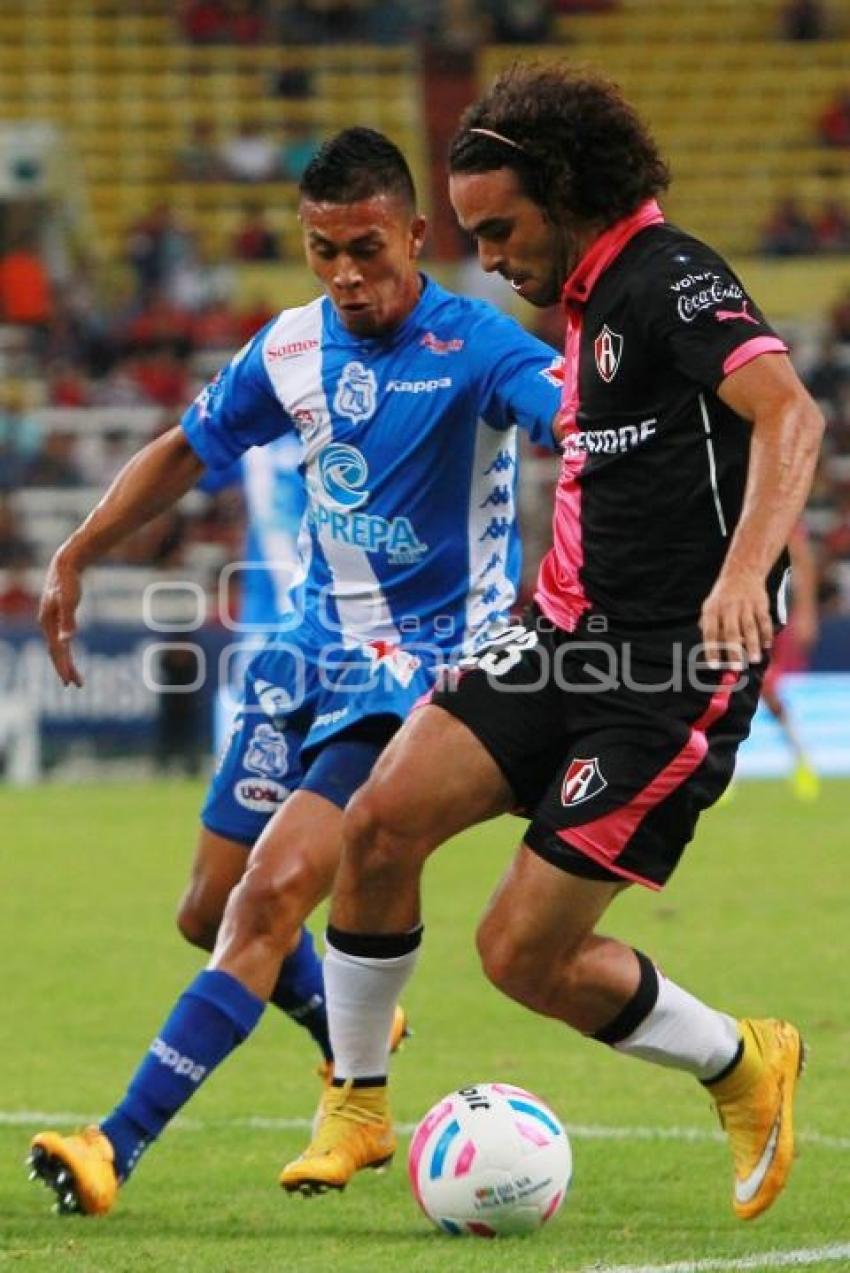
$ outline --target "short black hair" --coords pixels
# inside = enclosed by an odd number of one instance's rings
[[[449,149],[450,173],[481,173],[504,167],[515,170],[524,193],[541,207],[555,223],[565,214],[582,220],[612,224],[667,187],[671,175],[646,125],[615,84],[595,73],[560,62],[550,63],[516,63],[498,77],[488,92],[465,112]],[[504,142],[472,130],[485,128],[509,140]]]
[[[383,134],[367,127],[353,127],[340,132],[325,142],[313,157],[302,175],[299,186],[301,197],[316,201],[340,204],[352,203],[383,194],[396,195],[413,209],[416,205],[416,190],[409,167],[399,148]]]

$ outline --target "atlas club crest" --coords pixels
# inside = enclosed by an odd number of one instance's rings
[[[585,802],[600,793],[608,785],[600,770],[598,757],[591,758],[576,758],[572,760],[565,774],[562,786],[561,801],[564,807],[572,807]]]
[[[616,374],[620,364],[623,346],[623,336],[613,331],[605,323],[594,341],[594,350],[596,366],[600,376],[606,383],[610,383]]]

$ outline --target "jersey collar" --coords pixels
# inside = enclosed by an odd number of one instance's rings
[[[656,200],[647,200],[633,213],[612,225],[595,240],[565,282],[562,293],[563,303],[582,305],[586,303],[601,274],[609,267],[635,235],[648,226],[663,223],[664,216]]]

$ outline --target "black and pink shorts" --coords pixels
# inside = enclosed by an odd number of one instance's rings
[[[431,700],[467,725],[496,761],[515,793],[518,808],[532,820],[524,841],[543,858],[570,873],[595,879],[635,881],[655,890],[663,887],[693,835],[700,813],[718,799],[732,778],[738,745],[748,736],[764,673],[763,663],[740,672],[709,669],[703,662],[697,629],[632,636],[560,631],[534,606],[525,619],[504,633],[434,692]]]

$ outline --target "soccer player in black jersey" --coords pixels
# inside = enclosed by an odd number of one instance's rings
[[[824,421],[791,367],[786,348],[728,264],[708,246],[666,222],[657,201],[669,174],[645,126],[613,85],[562,65],[512,67],[464,116],[450,152],[450,196],[461,225],[476,238],[482,268],[503,274],[532,305],[565,305],[567,324],[563,458],[555,502],[553,547],[541,564],[533,611],[412,715],[345,814],[345,852],[333,895],[325,974],[337,1078],[313,1143],[281,1178],[287,1189],[342,1187],[356,1170],[387,1154],[386,1042],[393,1006],[413,967],[421,938],[419,875],[429,852],[462,829],[506,810],[523,810],[531,825],[479,928],[478,945],[486,974],[508,996],[620,1051],[695,1075],[715,1099],[734,1159],[733,1209],[744,1220],[765,1211],[785,1184],[793,1155],[792,1104],[804,1048],[796,1027],[774,1019],[734,1019],[702,1002],[660,972],[646,955],[596,931],[611,900],[630,883],[660,890],[675,867],[702,811],[718,799],[731,778],[736,750],[749,731],[774,631],[783,623],[787,541],[810,487]]]

